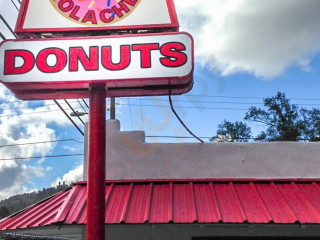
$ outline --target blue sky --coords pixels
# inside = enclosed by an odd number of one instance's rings
[[[203,0],[193,1],[175,0],[177,10],[182,31],[187,31],[193,35],[195,42],[195,59],[194,88],[188,94],[173,97],[173,103],[181,118],[197,136],[206,137],[214,136],[218,125],[225,119],[232,121],[242,120],[248,108],[252,106],[262,106],[262,99],[275,95],[277,91],[284,92],[292,102],[307,108],[317,107],[320,102],[320,18],[318,11],[320,4],[319,0],[272,0],[268,1],[260,0]],[[51,101],[19,102],[1,85],[0,92],[0,159],[23,157],[28,159],[0,161],[0,199],[11,195],[55,185],[58,180],[73,181],[80,180],[82,171],[82,156],[31,159],[27,157],[38,156],[79,154],[83,153],[83,137]],[[157,97],[117,98],[117,117],[121,122],[121,130],[144,130],[147,136],[189,136],[170,111],[167,96]],[[14,28],[17,12],[10,0],[0,0],[0,13]],[[195,139],[147,138],[148,142],[196,142]],[[56,140],[61,142],[55,142],[7,147],[3,145]],[[8,39],[13,37],[0,19],[0,32]],[[258,134],[264,126],[248,123],[253,129],[253,133]],[[77,101],[69,100],[73,106],[81,111],[81,107]],[[68,113],[72,112],[63,101],[59,100]],[[82,129],[83,124],[75,120]],[[13,0],[18,7],[18,0]],[[82,119],[87,122],[87,116]]]

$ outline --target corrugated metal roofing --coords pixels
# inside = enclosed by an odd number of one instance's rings
[[[106,194],[105,199],[106,205],[105,220],[107,224],[131,223],[136,224],[148,222],[153,223],[191,223],[195,222],[202,223],[242,223],[246,222],[251,223],[320,223],[320,190],[318,182],[305,182],[301,181],[289,182],[227,182],[193,181],[158,181],[122,182],[106,183]],[[0,221],[0,230],[43,226],[56,223],[69,224],[86,224],[86,198],[87,188],[86,183],[82,182],[74,185],[71,189],[62,192],[48,200],[38,203],[19,213]]]

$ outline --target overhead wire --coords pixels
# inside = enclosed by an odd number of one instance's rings
[[[49,104],[44,104],[32,106],[17,107],[9,108],[0,108],[0,110],[14,110],[23,109],[34,108],[38,108],[43,107],[57,105],[54,103],[47,103]],[[76,103],[76,101],[75,101],[70,102],[69,100],[69,103]],[[0,105],[5,104],[10,104],[8,103],[0,103]]]
[[[203,143],[204,141],[195,135],[185,124],[179,116],[175,110],[173,106],[171,95],[171,90],[169,90],[169,101],[171,109],[174,114],[182,125],[189,133],[190,134],[200,142]]]
[[[66,139],[54,140],[44,141],[32,142],[20,143],[12,144],[0,145],[0,148],[7,147],[12,147],[19,146],[30,145],[39,144],[48,143],[65,142],[70,141],[74,141],[78,143],[83,143],[82,141],[78,141],[75,137],[75,139]],[[80,139],[79,137],[78,139]]]
[[[13,0],[11,0],[12,4],[13,4],[17,11],[19,11],[18,7],[16,5]]]
[[[78,98],[77,100],[79,104],[82,108],[85,113],[87,113],[87,112],[79,100]]]
[[[263,100],[264,99],[269,97],[263,97],[249,96],[251,97],[245,96],[232,96],[224,95],[220,96],[214,95],[210,95],[192,94],[187,94],[183,96],[200,97],[217,98],[227,98],[244,99],[259,99]],[[316,101],[320,101],[320,98],[288,98],[286,99],[293,100],[305,100]]]
[[[73,112],[75,116],[77,116],[80,121],[81,121],[84,126],[85,124],[81,118],[77,113],[67,101],[66,99],[64,100],[69,107]]]
[[[239,108],[232,108],[220,107],[222,108],[216,107],[207,107],[193,106],[195,107],[189,106],[175,106],[175,108],[179,108],[194,109],[213,109],[220,110],[235,110],[246,111],[249,109]],[[157,107],[166,108],[170,108],[170,106],[158,105],[147,105],[131,104],[131,106],[135,106],[140,107],[140,106],[147,107],[154,107],[159,108]],[[121,104],[125,106],[129,104]]]
[[[54,155],[39,156],[23,157],[7,158],[0,159],[0,161],[4,161],[21,160],[35,159],[48,158],[56,158],[65,157],[78,156],[82,156],[85,154],[76,153],[78,154],[70,154]]]
[[[1,33],[3,32],[0,32],[0,38],[1,36],[2,40],[6,40],[5,36]]]
[[[55,110],[51,110],[41,111],[33,112],[29,112],[23,113],[25,112],[13,114],[0,114],[0,117],[4,117],[15,116],[23,115],[34,114],[44,113],[55,112],[59,112],[60,110],[59,109]],[[81,109],[79,108],[73,108],[76,109]]]
[[[17,36],[12,29],[8,23],[3,17],[0,13],[0,18],[4,24],[5,24],[8,29],[12,34],[15,38],[19,38]]]
[[[168,138],[183,139],[192,139],[195,137],[191,136],[178,136],[162,135],[147,135],[144,137],[151,138]],[[212,135],[211,137],[203,136],[198,137],[201,139],[202,138],[212,138]]]
[[[253,102],[230,102],[210,101],[196,101],[180,100],[176,100],[177,103],[181,102],[186,103],[199,103],[220,104],[225,104],[244,105],[263,105],[263,103]],[[50,104],[45,104],[33,106],[29,106],[8,108],[0,108],[0,110],[16,110],[21,109],[36,108],[48,106],[55,105],[54,103],[52,104],[48,103]],[[128,97],[128,104],[123,103],[120,105],[125,105],[129,106],[130,109],[131,107],[132,106],[154,106],[152,105],[145,105],[141,104],[137,105],[131,103]],[[79,103],[80,108],[73,108],[76,109],[82,109],[86,114],[87,112],[79,100],[77,98],[77,101],[67,101],[70,103]],[[320,106],[320,104],[294,103],[294,105],[303,106]],[[166,100],[162,99],[142,99],[140,100],[145,101],[166,102]],[[211,109],[210,107],[202,106],[204,107],[199,106],[195,108],[206,108]],[[188,108],[191,106],[176,106],[179,107]],[[155,107],[169,107],[167,106],[161,106],[155,105]],[[238,110],[246,110],[244,109],[238,108]],[[0,103],[0,105],[3,104],[7,104],[5,103]],[[135,99],[133,100],[137,100],[139,99]],[[12,102],[8,102],[8,104],[10,103]],[[231,109],[234,110],[235,108]]]
[[[229,104],[252,105],[262,105],[265,103],[259,102],[228,102],[216,101],[212,101],[194,100],[178,100],[175,102],[193,103],[197,103],[222,104]],[[167,100],[163,99],[150,99],[146,98],[148,99],[142,99],[142,101],[148,101],[163,102],[167,102]],[[314,104],[300,103],[294,103],[295,105],[308,106],[316,106],[320,105],[320,103],[318,104],[312,103]],[[137,100],[136,98],[135,100]]]
[[[140,112],[142,124],[142,126],[143,132],[145,130],[144,127],[144,122],[142,109],[142,105],[141,96],[140,99]]]
[[[82,100],[88,109],[89,109],[89,105],[87,103],[83,98]]]
[[[133,123],[132,113],[130,99],[128,96],[127,101],[128,99],[129,110],[131,123],[132,129],[134,128]]]
[[[54,100],[54,101],[60,109],[71,122],[82,135],[84,136],[84,133],[78,126],[70,117],[60,105],[57,101],[58,100]]]

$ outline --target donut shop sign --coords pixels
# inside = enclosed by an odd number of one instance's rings
[[[77,38],[14,40],[8,40],[3,42],[0,47],[0,81],[4,84],[18,97],[22,99],[34,99],[69,98],[78,98],[87,97],[88,90],[91,83],[101,83],[108,89],[107,94],[115,96],[158,95],[167,94],[169,89],[175,94],[180,94],[190,90],[193,83],[193,39],[188,33],[178,32],[180,33],[169,33],[134,35],[108,36]]]
[[[98,84],[106,88],[107,97],[140,96],[157,95],[180,94],[188,92],[193,87],[194,53],[193,39],[188,33],[178,32],[179,26],[173,0],[22,0],[21,7],[15,31],[21,39],[17,40],[6,40],[0,44],[0,81],[4,84],[19,98],[24,100],[43,99],[54,99],[87,98],[92,86]]]

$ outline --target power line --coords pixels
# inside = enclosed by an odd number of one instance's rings
[[[82,100],[88,109],[89,109],[89,105],[87,103],[83,98]]]
[[[245,105],[263,105],[263,103],[251,102],[230,102],[210,101],[196,101],[180,100],[176,100],[177,103],[181,102],[186,103],[200,103],[219,104],[226,104]],[[37,108],[42,107],[56,105],[54,104],[44,104],[42,105],[30,106],[11,108],[0,108],[0,110],[16,110],[20,109]],[[135,100],[144,101],[166,102],[168,101],[164,99],[140,99],[142,100],[136,99],[132,99]],[[293,105],[304,106],[320,106],[320,102],[319,104],[310,104],[296,103]],[[69,103],[76,103],[78,102],[81,107],[73,109],[83,109],[86,114],[87,112],[82,105],[79,100],[70,102],[70,100]],[[123,105],[128,105],[130,109],[132,104],[129,101],[128,104],[120,104]],[[150,105],[144,105],[140,104],[137,106],[152,106]],[[195,108],[199,108],[201,107],[197,107]],[[179,107],[180,106],[176,107],[179,108]],[[188,108],[188,106],[185,107]],[[56,110],[51,110],[54,111]]]
[[[13,0],[11,0],[12,4],[14,5],[18,12],[19,12],[19,10],[15,3],[14,4]]]
[[[80,121],[81,121],[84,126],[85,124],[80,117],[72,107],[67,101],[68,100],[64,100],[69,107],[75,115],[76,116],[77,116]]]
[[[195,106],[176,106],[175,108],[191,109],[195,109],[214,110],[226,110],[243,111],[247,111],[250,109],[246,108],[242,108],[222,107],[215,107]],[[32,114],[47,113],[52,112],[56,112],[60,110],[48,110],[46,111],[41,111],[26,113],[7,114],[7,115],[0,114],[0,117],[5,117],[23,115]],[[121,105],[125,106],[129,106],[129,107],[133,106],[142,107],[153,107],[158,108],[156,107],[165,108],[170,108],[170,106],[158,105],[138,104],[131,104],[133,103],[128,104],[122,103]],[[18,109],[20,108],[14,108],[10,109],[3,109],[5,110],[9,110]],[[83,109],[80,107],[76,108],[72,108],[75,109]],[[26,107],[27,109],[28,108],[30,107]],[[25,107],[21,107],[24,108],[25,108]]]
[[[237,96],[232,96],[224,95],[226,96],[209,95],[208,95],[187,94],[183,96],[200,97],[217,98],[226,98],[243,99],[260,99],[262,100],[267,98],[269,97],[255,97]],[[320,99],[318,98],[289,98],[285,97],[290,100],[304,100],[309,101],[307,100],[314,101],[320,101]]]
[[[140,116],[141,114],[142,128],[144,132],[144,120],[142,110],[142,105],[141,96],[140,98]]]
[[[77,125],[70,117],[60,105],[55,99],[54,101],[60,109],[71,122],[84,137],[84,133]]]
[[[5,36],[0,32],[0,37],[3,39],[1,40],[6,40]]]
[[[21,115],[36,114],[43,113],[56,112],[61,110],[48,110],[46,111],[39,111],[35,112],[21,113],[12,114],[4,115],[0,114],[0,118],[1,117],[16,116]],[[76,109],[81,109],[79,108],[73,108]]]
[[[133,121],[131,107],[130,98],[127,98],[129,107],[130,117],[132,129],[133,127],[134,129],[133,125]]]
[[[162,135],[147,135],[144,137],[151,138],[168,138],[183,139],[192,139],[195,137],[191,136],[178,136]],[[212,138],[212,136],[210,137],[201,136],[198,138]]]
[[[85,154],[66,154],[64,155],[56,155],[40,156],[24,157],[9,158],[5,159],[0,159],[0,161],[4,161],[21,160],[33,159],[50,158],[56,158],[65,157],[78,156],[82,156]]]
[[[87,112],[79,100],[78,98],[77,100],[79,104],[82,108],[85,113],[87,113]],[[70,103],[70,102],[69,101],[69,103]]]
[[[36,112],[24,113],[11,114],[7,115],[2,115],[1,113],[0,117],[4,117],[15,116],[21,115],[36,114],[43,113],[54,112],[61,111],[59,110],[49,110],[47,111],[40,111]]]
[[[9,30],[16,39],[17,37],[17,36],[12,29],[8,23],[3,17],[0,13],[0,18]]]
[[[234,110],[247,111],[250,109],[236,108],[232,108],[220,107],[222,108],[216,107],[200,107],[184,106],[177,106],[174,108],[178,108],[195,109],[206,109],[223,110]],[[166,106],[162,105],[163,106],[155,105],[144,105],[134,104],[130,104],[131,106],[135,106],[140,107],[140,106],[147,107],[157,107],[166,108],[170,108],[170,106]],[[123,105],[127,105],[129,104],[121,104]]]
[[[172,101],[171,94],[171,90],[169,90],[169,101],[171,109],[174,114],[185,129],[195,138],[202,143],[203,143],[203,140],[202,140],[193,133],[185,124],[181,119],[177,113],[176,112],[173,106]]]
[[[21,146],[26,145],[40,144],[44,143],[48,143],[61,142],[74,141],[80,143],[84,143],[80,141],[79,141],[76,139],[62,139],[60,140],[56,140],[46,141],[34,142],[22,143],[14,144],[0,145],[0,148],[5,147]],[[79,137],[78,139],[80,139]]]
[[[19,107],[7,108],[0,108],[0,110],[16,110],[21,109],[36,108],[50,106],[57,105],[54,103],[49,103],[47,104],[38,105],[32,106]],[[76,103],[76,101],[75,101],[70,102],[69,100],[69,103]],[[3,104],[7,104],[5,103],[0,103],[0,105]]]
[[[262,105],[265,103],[259,102],[230,102],[212,101],[206,101],[198,100],[200,101],[190,100],[175,100],[175,102],[179,102],[194,103],[205,103],[222,104],[232,104],[249,105]],[[167,100],[163,99],[142,99],[142,101],[148,101],[163,102],[167,102]],[[313,106],[320,106],[320,102],[319,104],[314,104],[298,103],[294,103],[294,105]],[[135,99],[133,100],[137,100],[139,99]]]

